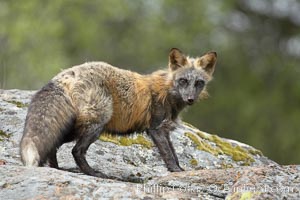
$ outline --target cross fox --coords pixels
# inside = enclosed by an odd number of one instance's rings
[[[183,171],[180,165],[169,135],[176,127],[179,112],[188,105],[192,105],[197,100],[207,95],[206,88],[207,83],[211,80],[215,67],[217,56],[216,52],[209,52],[200,57],[194,58],[186,56],[178,48],[172,48],[169,54],[168,70],[160,70],[148,75],[143,75],[130,71],[117,68],[103,62],[90,62],[63,70],[33,96],[28,110],[22,139],[20,145],[21,160],[25,166],[42,166],[47,163],[51,167],[58,168],[57,149],[66,142],[77,141],[72,150],[72,154],[81,171],[89,176],[107,177],[102,173],[97,171],[90,167],[85,157],[87,151],[90,145],[98,139],[102,132],[108,132],[114,134],[125,134],[137,131],[145,131],[150,135],[169,171],[174,172]]]

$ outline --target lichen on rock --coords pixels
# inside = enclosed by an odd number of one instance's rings
[[[2,130],[0,130],[0,141],[4,141],[2,140],[10,138],[10,134],[7,133]]]
[[[185,136],[186,136],[193,141],[196,146],[197,150],[205,151],[212,154],[216,156],[221,155],[226,155],[231,156],[233,161],[242,162],[243,165],[250,165],[254,160],[253,155],[261,155],[261,152],[257,150],[251,149],[250,150],[238,145],[239,144],[233,144],[226,140],[221,138],[216,135],[212,135],[199,131],[198,131],[194,133],[190,132],[185,132]]]
[[[194,158],[190,160],[190,164],[193,166],[197,166],[198,165],[198,161]]]
[[[25,104],[19,101],[11,100],[7,100],[6,102],[16,105],[19,109],[20,108],[28,107],[28,104]]]
[[[246,191],[242,192],[238,191],[239,192],[236,192],[232,194],[227,196],[226,199],[227,200],[247,200],[254,199],[258,198],[261,193],[262,192]]]
[[[102,141],[107,142],[111,142],[118,145],[126,146],[130,146],[136,144],[149,149],[152,147],[153,147],[153,143],[149,140],[145,138],[142,134],[136,134],[128,136],[122,136],[114,134],[108,133],[102,133],[99,138]]]

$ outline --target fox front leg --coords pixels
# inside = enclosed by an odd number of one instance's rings
[[[158,128],[160,129],[154,129],[148,130],[148,133],[151,137],[156,146],[158,147],[160,154],[162,157],[169,171],[174,172],[184,171],[179,165],[178,159],[171,142],[169,136],[169,131],[164,130],[163,128]]]
[[[169,146],[170,147],[174,157],[177,164],[181,169],[181,171],[184,171],[184,169],[180,167],[179,161],[175,150],[171,140],[170,137],[170,133],[168,132],[169,133],[165,133],[167,134],[167,138]]]

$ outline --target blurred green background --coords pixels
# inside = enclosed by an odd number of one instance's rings
[[[243,142],[262,150],[265,155],[282,164],[300,164],[300,158],[300,38],[300,0],[250,0],[232,1],[193,0],[185,1],[163,0],[96,0],[92,1],[80,0],[22,0],[0,0],[0,88],[38,89],[62,69],[88,61],[102,60],[119,67],[144,73],[148,73],[156,69],[163,68],[167,65],[169,48],[177,47],[192,56],[201,55],[210,50],[218,51],[218,62],[214,80],[210,85],[209,90],[211,95],[209,99],[197,104],[183,113],[183,118],[204,131]]]

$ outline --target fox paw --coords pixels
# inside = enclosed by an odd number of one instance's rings
[[[168,167],[168,170],[171,172],[180,172],[185,170],[179,166],[171,166],[173,167]]]

